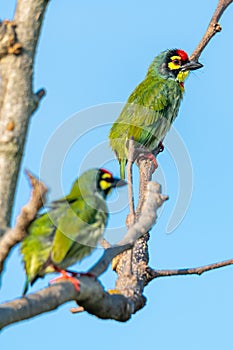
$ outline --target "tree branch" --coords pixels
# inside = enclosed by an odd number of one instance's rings
[[[138,207],[136,212],[137,222],[128,231],[124,239],[115,246],[107,249],[102,258],[89,271],[97,276],[101,275],[107,268],[112,259],[118,254],[118,260],[115,266],[118,276],[116,287],[121,294],[111,295],[105,292],[99,281],[90,277],[80,277],[80,290],[78,294],[70,282],[60,282],[55,285],[23,298],[8,302],[0,306],[1,317],[0,322],[0,328],[54,309],[67,301],[75,300],[88,312],[102,318],[108,318],[126,322],[134,313],[145,305],[145,299],[143,295],[144,286],[155,278],[165,276],[195,274],[200,274],[207,271],[232,264],[233,259],[223,262],[190,269],[166,270],[154,270],[147,267],[148,257],[147,243],[149,236],[148,232],[156,218],[156,210],[167,198],[160,195],[160,187],[150,182],[153,171],[153,163],[149,160],[144,160],[139,163],[140,175],[140,195]],[[47,0],[18,0],[18,4],[15,19],[17,23],[17,35],[23,46],[23,54],[17,57],[6,55],[1,59],[4,88],[0,101],[0,111],[7,118],[0,122],[0,127],[3,131],[0,141],[0,172],[0,181],[7,173],[12,180],[7,184],[3,185],[4,190],[8,191],[8,197],[0,192],[0,206],[5,205],[0,218],[2,223],[8,226],[14,189],[25,138],[29,117],[35,109],[43,93],[38,92],[35,96],[32,92],[31,82],[34,53],[44,12],[47,4]],[[216,25],[223,12],[232,1],[227,1],[220,0],[211,21],[212,32],[207,32],[191,57],[197,59],[209,41],[219,29]],[[14,67],[14,74],[23,80],[23,93],[17,92],[22,88],[18,79],[14,80],[10,74],[9,67]],[[124,250],[133,247],[130,262]],[[17,96],[20,106],[19,110],[11,103]],[[12,172],[8,169],[10,161],[12,167],[12,161],[16,163]],[[19,65],[27,70],[24,76],[19,70]],[[125,274],[125,260],[127,264],[127,273],[131,270],[131,275]],[[8,132],[12,132],[13,137],[9,136]],[[24,78],[28,74],[29,79]],[[8,162],[6,156],[10,156]],[[28,11],[24,11],[26,6]],[[22,127],[18,124],[22,123]]]
[[[147,283],[147,275],[146,271],[149,258],[148,253],[148,248],[149,232],[136,241],[132,250],[125,252],[118,257],[114,259],[114,268],[118,275],[116,286],[124,295],[129,296],[135,295],[135,288],[130,288],[130,282],[132,286],[136,283],[137,287],[138,285],[137,295],[141,295],[145,284]],[[198,60],[198,58],[205,47],[217,31],[219,31],[220,27],[217,23],[226,8],[233,0],[219,0],[218,5],[205,34],[202,40],[201,40],[193,54],[191,55],[191,59]],[[151,181],[154,170],[154,165],[150,159],[138,161],[140,176],[139,201],[136,212],[136,218],[140,217],[141,210],[145,199],[145,192],[148,182]],[[144,306],[144,301],[142,295],[140,308]],[[160,152],[156,150],[155,155]]]
[[[171,270],[160,270],[152,269],[148,267],[147,271],[148,275],[147,277],[148,279],[148,283],[152,280],[159,277],[177,276],[182,275],[194,275],[192,274],[200,275],[206,272],[216,269],[231,265],[233,264],[233,259],[229,259],[221,262],[214,263],[207,265],[199,267],[193,268],[187,268]]]
[[[0,55],[1,75],[0,114],[0,205],[1,209],[0,214],[0,227],[4,230],[9,226],[17,179],[24,147],[30,117],[37,107],[42,95],[33,93],[32,83],[34,58],[40,30],[48,0],[18,0],[14,19],[14,23],[7,21],[3,22],[2,31],[6,27],[8,31],[2,37],[2,41],[0,33],[0,52],[2,48],[2,55]],[[18,55],[9,53],[14,53],[13,46],[18,43],[22,46]],[[4,52],[4,42],[6,49]],[[13,38],[11,41],[9,35]]]
[[[219,0],[215,11],[213,15],[206,31],[203,37],[198,45],[192,54],[190,58],[195,61],[197,61],[200,56],[202,52],[209,42],[215,35],[216,33],[220,32],[222,28],[218,22],[226,9],[233,1],[233,0]]]
[[[75,300],[89,313],[103,319],[112,319],[123,322],[128,320],[136,310],[134,301],[119,294],[111,295],[105,291],[99,281],[90,277],[79,277],[80,287],[80,292],[77,292],[71,283],[66,281],[62,281],[56,284],[24,298],[14,300],[0,305],[0,329],[10,324],[24,320],[46,312],[51,311],[57,308],[68,301]],[[163,277],[195,274],[200,275],[205,272],[233,264],[233,258],[225,261],[199,267],[193,268],[170,270],[154,270],[147,267],[147,283],[158,277]]]
[[[119,321],[127,321],[131,316],[133,309],[131,301],[121,295],[111,295],[105,292],[101,284],[96,280],[90,277],[79,277],[80,287],[80,292],[77,292],[72,284],[66,281],[62,281],[54,285],[44,289],[34,294],[30,294],[26,297],[14,300],[0,305],[0,312],[1,316],[0,321],[0,330],[8,325],[24,320],[55,309],[68,301],[75,300],[81,305],[83,305],[86,311],[103,319],[113,319]]]
[[[157,211],[160,206],[167,200],[167,196],[163,196],[161,193],[161,186],[154,182],[149,182],[147,188],[145,195],[144,205],[142,209],[141,215],[138,220],[134,225],[129,228],[126,234],[122,240],[115,245],[111,247],[106,249],[103,256],[88,272],[96,276],[100,276],[107,268],[109,264],[115,256],[130,248],[132,248],[136,240],[144,235],[147,231],[151,229],[156,220],[157,216]]]
[[[120,321],[127,321],[138,309],[138,304],[136,298],[128,298],[119,294],[110,295],[104,291],[98,280],[91,277],[80,277],[80,292],[75,291],[74,286],[69,282],[62,282],[33,294],[29,295],[25,298],[14,300],[1,305],[0,310],[1,317],[0,322],[0,328],[15,322],[33,317],[42,313],[53,310],[65,302],[72,300],[76,300],[79,305],[83,306],[86,311],[99,317],[113,319]],[[133,246],[134,242],[148,231],[155,222],[157,215],[157,210],[167,198],[160,193],[160,185],[150,182],[147,189],[143,210],[138,222],[129,229],[123,239],[116,245],[108,249],[104,252],[103,257],[88,272],[98,277],[106,270],[109,264],[116,255]],[[131,284],[130,288],[134,288]]]
[[[26,231],[28,227],[32,221],[36,216],[38,211],[43,205],[47,191],[47,189],[44,184],[37,179],[31,174],[27,171],[26,173],[29,179],[30,183],[32,187],[32,191],[30,201],[22,208],[21,212],[16,221],[15,227],[13,229],[9,229],[4,233],[0,239],[0,274],[3,269],[4,263],[11,249],[18,243],[26,236]]]

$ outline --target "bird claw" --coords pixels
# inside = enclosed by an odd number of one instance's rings
[[[75,288],[78,293],[80,290],[80,284],[77,278],[72,274],[72,276],[69,275],[69,272],[68,272],[64,270],[60,270],[61,276],[55,278],[51,280],[50,281],[49,283],[51,284],[66,280],[71,282]]]
[[[140,154],[137,159],[138,163],[139,162],[142,160],[146,160],[148,159],[152,161],[154,166],[154,171],[158,168],[158,164],[156,159],[154,155],[151,153],[142,153],[144,154]]]

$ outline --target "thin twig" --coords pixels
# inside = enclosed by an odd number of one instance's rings
[[[188,268],[169,270],[154,270],[150,268],[147,269],[148,277],[148,282],[149,282],[154,279],[160,277],[176,276],[183,275],[194,275],[192,274],[200,275],[208,271],[209,271],[227,266],[232,265],[233,263],[233,259],[229,259],[224,261],[198,267],[194,268]]]

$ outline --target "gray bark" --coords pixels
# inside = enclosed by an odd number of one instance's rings
[[[10,55],[10,51],[0,59],[1,77],[0,121],[0,219],[0,225],[1,229],[6,228],[10,223],[12,209],[19,170],[24,148],[25,141],[27,134],[30,117],[36,109],[42,93],[33,94],[33,68],[35,52],[39,36],[40,30],[48,0],[18,0],[14,20],[16,26],[15,30],[18,42],[22,45],[21,53],[17,55],[13,52]]]

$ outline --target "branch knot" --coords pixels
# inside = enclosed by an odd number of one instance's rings
[[[221,32],[222,28],[220,24],[219,23],[215,23],[214,25],[214,29],[216,33],[219,32]]]
[[[16,25],[14,22],[7,20],[2,21],[4,22],[0,22],[0,59],[9,54],[19,55],[22,51],[22,44],[18,42],[16,30]]]

